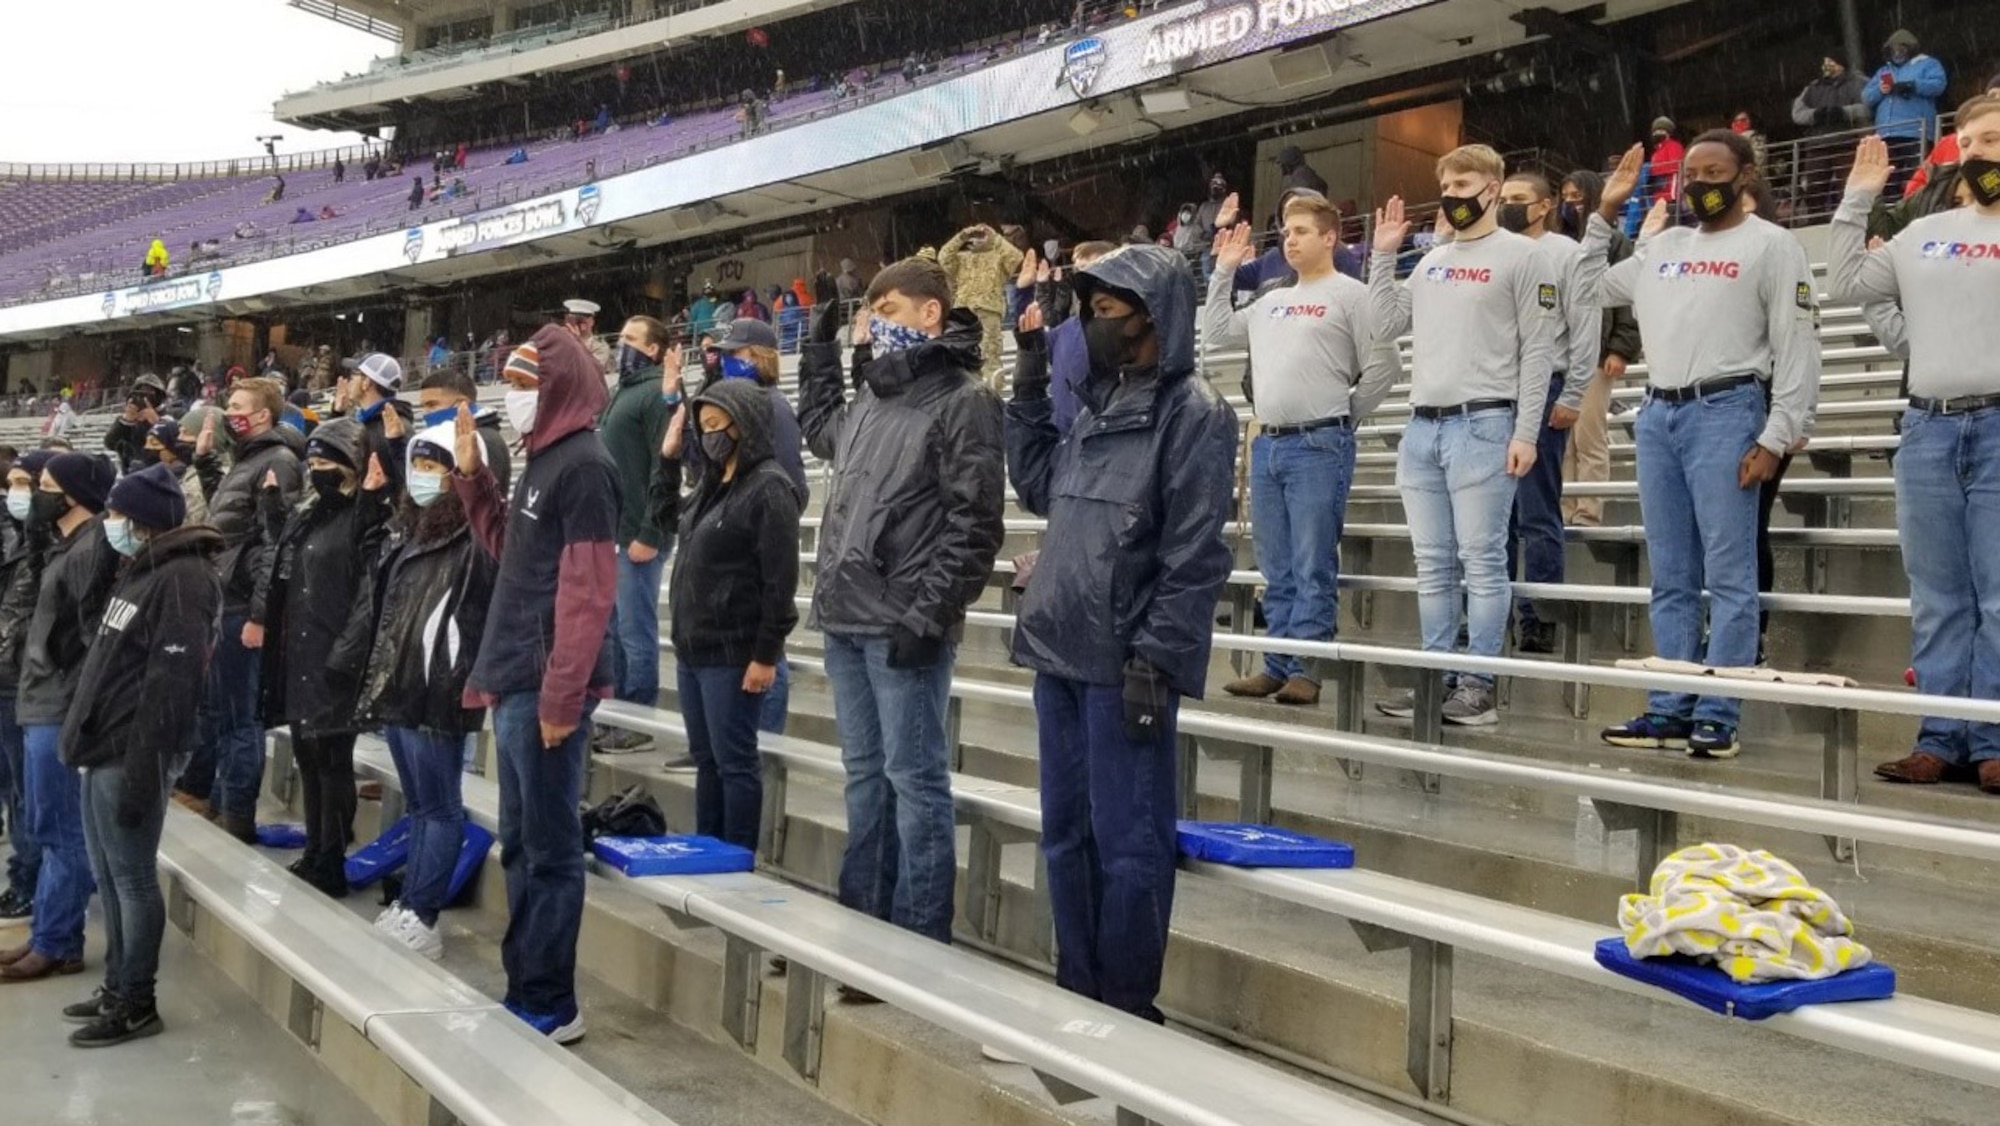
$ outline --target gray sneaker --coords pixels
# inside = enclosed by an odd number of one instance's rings
[[[652,750],[655,741],[652,736],[626,729],[611,728],[605,731],[602,737],[596,741],[595,749],[598,753],[610,755],[620,755]]]
[[[1494,694],[1491,688],[1471,681],[1461,683],[1446,700],[1442,708],[1442,716],[1445,722],[1465,726],[1488,726],[1497,724],[1499,720]]]
[[[1384,716],[1401,719],[1413,718],[1415,710],[1415,689],[1399,690],[1376,702],[1375,707]]]
[[[659,769],[666,773],[693,773],[697,772],[697,767],[691,755],[683,754],[668,758]]]

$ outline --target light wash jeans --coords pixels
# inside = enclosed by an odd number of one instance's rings
[[[1411,419],[1399,448],[1397,482],[1403,498],[1417,570],[1420,627],[1425,651],[1453,651],[1460,621],[1459,575],[1464,575],[1469,654],[1496,657],[1501,652],[1511,608],[1511,584],[1506,563],[1509,534],[1517,481],[1506,473],[1507,448],[1514,429],[1514,410],[1495,409],[1445,419]],[[1493,677],[1463,672],[1456,679],[1491,688]]]

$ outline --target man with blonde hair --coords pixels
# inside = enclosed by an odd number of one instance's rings
[[[1395,262],[1410,228],[1401,197],[1392,197],[1378,214],[1369,282],[1379,342],[1389,343],[1413,327],[1412,418],[1400,447],[1397,480],[1403,497],[1416,563],[1423,648],[1450,651],[1459,625],[1458,577],[1463,574],[1470,653],[1496,657],[1502,648],[1511,602],[1506,546],[1517,481],[1534,467],[1556,352],[1561,295],[1551,261],[1530,239],[1499,228],[1498,207],[1504,180],[1504,162],[1490,146],[1470,145],[1449,152],[1437,162],[1443,217],[1456,234],[1423,256],[1406,287],[1395,280]],[[1448,674],[1443,720],[1460,725],[1497,724],[1492,677],[1485,673]],[[1390,716],[1414,715],[1414,693],[1404,693],[1377,706]]]

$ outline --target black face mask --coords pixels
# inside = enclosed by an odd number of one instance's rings
[[[73,503],[66,494],[37,490],[32,498],[28,523],[33,526],[45,526],[53,524],[68,512]]]
[[[1477,224],[1487,213],[1490,206],[1483,201],[1483,193],[1469,197],[1442,196],[1440,204],[1447,221],[1454,230],[1462,232]]]
[[[738,448],[738,440],[724,431],[711,431],[700,434],[701,446],[710,469],[719,473]]]
[[[317,494],[324,499],[330,498],[339,494],[345,479],[343,471],[335,468],[316,468],[311,470],[309,475],[311,484]]]
[[[722,375],[722,360],[721,353],[714,349],[703,349],[701,363],[705,380],[711,383],[720,382]]]
[[[1584,218],[1581,205],[1564,202],[1559,205],[1558,214],[1558,223],[1563,232],[1574,237],[1580,237],[1584,226]]]
[[[1120,317],[1095,317],[1085,326],[1084,337],[1091,368],[1094,373],[1115,373],[1127,364],[1134,341],[1126,335],[1127,326],[1139,315],[1135,313]]]
[[[1742,193],[1735,180],[1724,182],[1690,181],[1684,192],[1683,201],[1688,210],[1702,223],[1712,223],[1722,220],[1738,209]]]
[[[1209,189],[1209,198],[1214,201],[1220,201],[1225,198],[1228,193],[1227,184],[1212,184]]]
[[[1497,220],[1500,227],[1517,234],[1525,233],[1532,224],[1528,204],[1516,203],[1502,203],[1498,209]]]
[[[1990,206],[2000,201],[2000,161],[1981,159],[1965,159],[1960,164],[1961,178],[1976,202],[1982,206]]]

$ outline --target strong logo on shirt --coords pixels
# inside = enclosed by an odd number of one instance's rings
[[[1274,305],[1270,311],[1269,318],[1274,320],[1305,317],[1324,320],[1329,308],[1323,304],[1298,304],[1296,305]]]
[[[1657,269],[1658,276],[1664,279],[1673,280],[1692,277],[1717,277],[1734,280],[1740,277],[1741,264],[1733,261],[1691,260],[1664,262]]]
[[[1974,243],[1931,241],[1923,244],[1920,253],[1923,258],[1938,260],[1989,260],[2000,259],[2000,243]]]
[[[1483,284],[1492,282],[1492,272],[1491,268],[1483,268],[1432,266],[1423,271],[1426,281],[1441,283],[1466,282]]]

